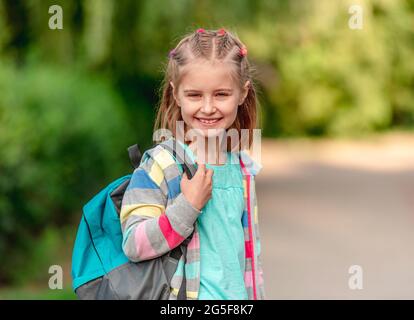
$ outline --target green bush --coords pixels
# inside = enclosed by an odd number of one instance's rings
[[[129,170],[126,148],[134,139],[125,116],[123,103],[117,96],[109,84],[75,70],[63,69],[40,65],[35,68],[29,67],[17,69],[3,65],[0,68],[0,252],[3,261],[0,267],[0,283],[10,282],[19,268],[30,263],[36,239],[46,226],[59,226],[78,220],[82,204],[100,188],[113,179]]]

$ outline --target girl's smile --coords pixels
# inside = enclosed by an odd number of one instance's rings
[[[210,127],[215,127],[215,126],[220,124],[220,122],[223,118],[224,117],[216,118],[201,118],[193,117],[198,121],[199,121],[201,126]]]

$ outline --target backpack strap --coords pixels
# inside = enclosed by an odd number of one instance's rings
[[[183,168],[186,173],[188,178],[190,179],[193,177],[197,170],[194,163],[190,162],[188,157],[185,156],[185,151],[181,144],[174,139],[169,139],[160,143],[159,144],[171,153],[176,160],[181,164],[183,164]],[[139,144],[135,144],[128,147],[128,152],[131,163],[135,169],[139,167],[142,156],[140,149]],[[157,145],[156,143],[153,147]]]
[[[160,145],[170,152],[177,161],[181,164],[183,164],[183,168],[186,173],[187,177],[190,179],[194,176],[197,170],[194,163],[190,162],[188,156],[185,156],[185,151],[182,145],[175,139],[168,139],[168,140],[161,142]]]
[[[131,145],[133,146],[128,147],[128,152],[131,163],[135,169],[139,167],[142,155],[138,144]]]

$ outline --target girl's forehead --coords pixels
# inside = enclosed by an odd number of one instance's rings
[[[217,87],[224,86],[229,88],[233,88],[236,85],[233,77],[232,76],[232,67],[229,63],[221,62],[217,62],[213,63],[209,62],[192,62],[183,67],[181,74],[180,85],[184,90],[190,88],[197,89],[207,89],[211,87]]]

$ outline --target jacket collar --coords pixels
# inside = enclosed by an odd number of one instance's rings
[[[263,166],[252,158],[245,150],[242,150],[238,152],[244,165],[244,166],[250,176],[251,175],[256,176],[261,170]],[[170,139],[178,141],[173,136],[168,139]]]
[[[239,154],[244,165],[246,169],[249,174],[255,176],[259,173],[263,166],[252,158],[245,150],[243,150],[239,152]]]

